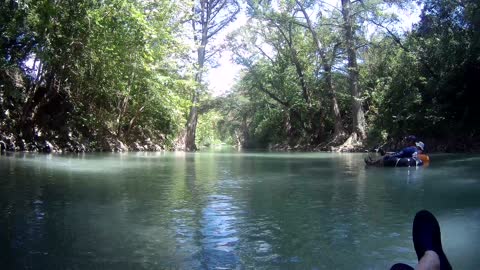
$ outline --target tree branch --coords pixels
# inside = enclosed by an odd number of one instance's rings
[[[412,53],[402,42],[400,38],[393,33],[390,29],[382,24],[377,22],[373,20],[368,20],[375,25],[384,29],[393,39],[399,46],[401,48],[406,52],[408,53]],[[435,74],[433,70],[423,59],[419,58],[419,59],[422,64],[427,70],[430,74],[432,76],[436,78],[438,78],[437,74]]]

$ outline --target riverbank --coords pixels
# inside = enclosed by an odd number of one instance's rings
[[[163,151],[167,149],[165,145],[165,138],[162,137],[153,139],[148,138],[128,143],[110,136],[106,136],[101,139],[83,138],[78,138],[71,136],[68,138],[47,138],[39,136],[32,140],[26,140],[13,134],[0,134],[0,147],[2,152],[6,151],[15,152],[43,152],[47,153],[54,152],[115,152],[140,151]]]
[[[300,145],[291,146],[287,144],[275,144],[268,147],[268,150],[277,151],[294,151],[317,152],[341,152],[350,153],[371,151],[375,149],[381,148],[387,151],[395,151],[402,148],[402,140],[392,141],[379,143],[370,143],[365,146],[361,145],[335,145],[326,143],[317,145]],[[422,139],[426,146],[426,151],[430,153],[480,153],[480,137],[453,137],[446,139]]]
[[[112,136],[105,136],[101,139],[83,138],[76,138],[71,136],[68,138],[47,138],[39,136],[35,139],[31,140],[26,140],[12,134],[7,135],[0,133],[0,147],[2,151],[19,152],[116,152],[141,151],[149,151],[182,150],[180,143],[174,143],[172,147],[166,146],[166,139],[162,136],[153,139],[149,138],[143,139],[139,139],[133,142],[127,142],[117,139]],[[270,145],[264,149],[272,151],[295,152],[342,152],[346,153],[363,152],[371,151],[380,147],[387,151],[395,151],[402,148],[402,142],[400,140],[374,144],[371,143],[365,146],[349,144],[337,145],[326,143],[316,145],[300,144],[292,146],[285,143]],[[480,153],[480,138],[472,137],[469,138],[461,137],[446,139],[423,139],[426,146],[426,151],[432,153]]]

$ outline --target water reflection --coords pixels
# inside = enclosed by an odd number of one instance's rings
[[[480,204],[478,197],[480,190],[480,176],[475,157],[458,156],[463,162],[458,164],[445,156],[436,157],[429,168],[364,168],[361,154],[350,154],[214,153],[148,153],[84,155],[43,155],[23,154],[0,157],[0,264],[7,269],[96,269],[251,269],[387,269],[394,262],[416,262],[411,240],[411,219],[418,209],[427,208],[436,213],[444,230],[445,246],[454,266],[459,269],[474,269],[480,266],[475,260],[480,245],[476,240],[480,234]]]
[[[208,269],[231,269],[235,268],[238,262],[238,258],[235,252],[235,248],[239,239],[237,235],[236,223],[238,219],[236,219],[238,208],[232,205],[232,198],[224,195],[213,195],[209,197],[209,202],[203,210],[202,218],[200,222],[201,226],[200,232],[202,237],[201,241],[203,257],[208,258],[204,263]]]

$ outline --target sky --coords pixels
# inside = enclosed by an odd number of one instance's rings
[[[232,62],[232,53],[225,49],[218,60],[219,66],[208,71],[207,80],[208,80],[210,92],[215,96],[220,96],[226,93],[231,89],[240,73],[242,66],[236,64]],[[401,21],[401,28],[405,31],[410,30],[413,24],[419,21],[420,9],[418,6],[411,11],[396,9],[392,9],[399,17]],[[246,24],[247,20],[247,17],[243,8],[238,16],[236,21],[231,24],[218,35],[220,35],[215,41],[216,43],[220,43],[224,42],[224,38],[231,32]],[[340,1],[336,0],[327,0],[326,2],[332,5],[338,6]]]
[[[239,74],[242,67],[232,62],[232,53],[228,50],[226,50],[221,53],[219,60],[218,61],[219,66],[208,71],[207,79],[209,84],[209,89],[214,96],[219,96],[226,93],[234,84],[236,78]],[[221,33],[219,33],[220,37],[215,40],[215,42],[222,43],[228,34],[246,24],[247,20],[247,17],[243,8],[236,21],[231,24]]]

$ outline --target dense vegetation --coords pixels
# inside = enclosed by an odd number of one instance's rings
[[[420,21],[409,31],[400,31],[400,23],[394,11],[414,7],[411,1],[340,0],[334,5],[321,1],[299,0],[237,2],[233,0],[172,1],[168,0],[141,1],[113,0],[100,1],[46,0],[0,1],[0,131],[2,146],[12,150],[61,149],[72,151],[97,150],[157,150],[161,148],[195,150],[197,146],[223,142],[249,147],[266,147],[312,149],[329,149],[334,146],[346,150],[393,142],[407,134],[417,134],[428,142],[446,145],[453,150],[474,146],[480,136],[480,106],[475,104],[479,96],[477,87],[480,83],[480,6],[476,0],[423,0],[416,3],[421,9]],[[203,73],[214,65],[220,50],[231,50],[236,63],[244,67],[240,79],[226,96],[211,98]],[[248,22],[230,34],[223,45],[215,38],[239,15],[241,5],[247,14]]]
[[[185,123],[184,115],[189,103],[186,97],[194,86],[194,82],[188,77],[188,64],[182,65],[185,50],[172,33],[181,26],[172,16],[181,12],[181,7],[169,1],[134,1],[118,0],[96,1],[68,1],[33,0],[29,1],[1,1],[1,27],[2,37],[0,49],[3,56],[0,60],[1,96],[1,130],[8,136],[7,143],[23,149],[44,147],[47,140],[69,150],[98,149],[126,149],[126,144],[154,149],[166,144],[172,144],[172,138]]]

